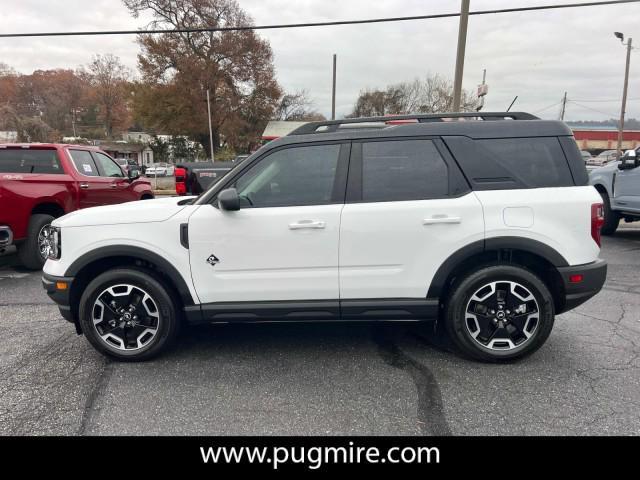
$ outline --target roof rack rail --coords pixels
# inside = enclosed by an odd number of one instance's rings
[[[335,132],[343,125],[349,125],[358,128],[358,124],[371,124],[369,125],[362,125],[362,128],[379,128],[387,126],[393,126],[393,123],[410,123],[402,121],[408,121],[415,120],[411,123],[422,123],[448,121],[449,119],[460,118],[472,118],[484,120],[538,120],[539,118],[531,114],[523,112],[460,112],[456,113],[424,114],[393,115],[374,117],[366,117],[336,120],[310,122],[297,128],[287,135],[298,135]],[[381,126],[380,123],[387,124]]]

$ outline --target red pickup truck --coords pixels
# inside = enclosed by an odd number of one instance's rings
[[[150,181],[139,179],[139,170],[131,170],[127,176],[113,159],[96,147],[89,146],[58,144],[0,144],[0,253],[13,244],[17,246],[19,261],[29,269],[41,269],[47,256],[52,234],[50,224],[53,219],[77,209],[153,198]]]

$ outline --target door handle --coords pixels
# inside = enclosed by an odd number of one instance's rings
[[[461,217],[450,216],[441,214],[439,215],[434,215],[430,218],[423,219],[423,225],[444,224],[457,224],[461,223]]]
[[[79,187],[82,189],[87,189],[89,188],[89,184],[87,183],[80,183]]]
[[[293,230],[304,229],[324,229],[326,225],[325,221],[313,220],[301,220],[294,223],[289,223],[289,229]]]
[[[118,185],[114,183],[113,182],[110,186],[110,188],[115,189],[119,186]]]

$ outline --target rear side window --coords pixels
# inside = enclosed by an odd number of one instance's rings
[[[571,186],[575,185],[571,172],[561,145],[556,137],[533,137],[490,139],[471,139],[467,137],[446,137],[445,141],[466,175],[472,183],[475,189],[482,190],[518,188],[535,188]]]
[[[9,148],[7,149],[0,149],[0,172],[6,173],[43,174],[63,174],[64,172],[61,166],[56,150],[40,149],[17,149]]]
[[[390,141],[367,142],[362,144],[362,202],[378,202],[416,200],[447,197],[449,189],[448,170],[447,165],[431,140],[398,140]]]
[[[99,173],[94,162],[90,152],[81,150],[69,150],[70,155],[75,166],[79,173],[86,176],[99,176]]]

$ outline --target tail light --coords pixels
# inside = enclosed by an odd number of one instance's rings
[[[600,248],[601,245],[601,229],[604,224],[604,208],[602,203],[597,203],[591,205],[591,236]]]

